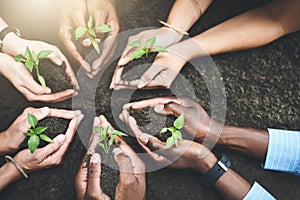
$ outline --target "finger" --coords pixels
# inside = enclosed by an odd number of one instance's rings
[[[152,81],[159,73],[166,68],[164,65],[160,64],[158,64],[154,62],[141,77],[140,82],[138,84],[138,88],[140,88],[140,89],[144,87]]]
[[[50,143],[46,146],[42,148],[36,150],[33,154],[35,154],[35,156],[41,160],[41,163],[42,167],[51,166],[55,164],[53,161],[55,160],[49,160],[48,158],[54,153],[63,145],[66,140],[66,139],[65,135],[61,134],[57,136],[52,140],[55,142]]]
[[[97,132],[95,131],[93,131],[92,135],[91,135],[88,147],[87,154],[94,154],[97,147],[100,141],[100,139]],[[100,126],[100,121],[98,117],[95,117],[94,119],[93,126]]]
[[[22,86],[32,93],[36,95],[49,94],[51,93],[51,89],[48,87],[44,87],[37,83],[32,77],[31,75],[30,78],[27,79],[26,84],[22,85]]]
[[[59,109],[51,108],[48,116],[67,119],[72,119],[80,115],[81,113],[81,111],[79,110],[74,111],[68,110]]]
[[[182,107],[181,105],[174,102],[169,102],[169,103],[162,105],[158,105],[154,107],[154,110],[156,113],[168,115],[175,115],[173,116],[177,117],[182,114],[183,110],[182,112]]]
[[[77,90],[81,89],[80,88],[76,78],[73,70],[69,62],[66,57],[62,54],[61,56],[60,54],[61,58],[66,65],[66,69],[65,70],[67,75],[70,79],[71,83],[74,87]]]
[[[72,89],[69,89],[65,91],[53,94],[41,95],[37,95],[30,93],[29,94],[27,89],[27,92],[25,88],[22,89],[25,89],[21,91],[24,91],[26,95],[25,95],[28,100],[31,101],[40,101],[53,103],[65,100],[70,98],[74,95],[76,95],[76,91]]]
[[[132,182],[136,181],[136,179],[134,175],[133,167],[129,156],[127,156],[120,148],[116,148],[113,150],[114,156],[114,158],[117,163],[119,167],[120,175],[120,181],[125,182],[129,181]]]
[[[98,30],[97,27],[100,25],[105,24],[106,19],[106,15],[105,17],[103,12],[93,12],[93,14],[92,14],[94,18],[94,28],[97,35],[98,36],[102,39],[103,39],[103,33]]]
[[[114,89],[121,80],[122,74],[124,70],[124,66],[122,66],[118,65],[115,69],[114,72],[110,86],[110,89]]]
[[[118,62],[118,65],[122,66],[126,65],[131,61],[131,57],[134,52],[137,48],[138,47],[134,47],[127,45],[130,44],[131,41],[128,41],[128,42],[121,56],[121,57]]]
[[[87,181],[88,171],[86,167],[86,163],[87,162],[83,161],[79,169],[75,178],[75,183],[76,193],[77,199],[81,199],[80,200],[84,199],[86,193],[87,185]]]
[[[69,126],[65,134],[65,136],[66,138],[64,143],[57,151],[47,158],[47,160],[51,161],[51,160],[57,163],[59,163],[62,161],[63,157],[67,150],[69,146],[72,141],[77,129],[77,128],[84,116],[81,114],[77,117],[76,117],[70,121]]]
[[[103,193],[101,188],[100,185],[101,167],[101,158],[99,154],[98,153],[94,153],[91,158],[91,160],[90,165],[88,170],[87,187],[87,197],[90,199],[98,199],[100,195],[101,194]]]
[[[154,107],[160,105],[164,105],[169,103],[172,102],[180,104],[181,100],[175,97],[158,97],[160,98],[156,98],[145,100],[140,101],[132,103],[131,108],[137,110],[135,109],[140,109],[148,107]]]

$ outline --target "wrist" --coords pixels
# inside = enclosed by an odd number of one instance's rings
[[[3,42],[2,52],[3,52],[14,57],[18,55],[19,54],[23,54],[23,53],[20,49],[20,43],[22,46],[23,42],[23,39],[19,37],[19,36],[12,32],[11,32],[7,34],[4,39]]]
[[[201,157],[197,159],[195,159],[195,163],[194,170],[200,174],[204,174],[208,172],[209,170],[213,168],[213,167],[218,161],[217,157],[212,153],[205,147],[205,151],[206,151],[203,155],[203,152],[201,152]],[[200,151],[203,151],[204,147],[203,145],[201,149],[200,147]]]
[[[20,172],[17,169],[12,163],[9,162],[5,164],[0,168],[0,191],[1,191],[7,186],[13,182],[21,178],[22,178],[22,176]]]
[[[2,155],[4,154],[11,153],[15,152],[18,148],[18,146],[13,143],[15,143],[13,139],[9,137],[11,136],[9,135],[8,131],[5,131],[0,134],[0,140],[2,144],[0,148],[0,154]]]
[[[160,29],[163,31],[167,31],[170,33],[167,35],[171,37],[173,42],[172,41],[171,45],[175,43],[177,43],[182,39],[184,35],[181,33],[171,28],[164,26],[163,25]]]

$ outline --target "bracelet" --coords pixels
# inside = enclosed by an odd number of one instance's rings
[[[170,24],[168,24],[168,23],[161,20],[157,19],[158,22],[167,27],[176,31],[177,32],[181,33],[181,34],[189,36],[189,33],[178,28]]]
[[[28,176],[23,169],[11,156],[7,155],[6,154],[5,159],[7,162],[11,162],[13,165],[14,163],[14,165],[18,170],[24,177],[25,178],[26,178],[27,180]]]
[[[229,167],[230,167],[231,163],[227,156],[221,154],[221,156],[218,156],[218,161],[214,166],[214,167],[210,169],[207,173],[199,177],[198,176],[198,181],[200,184],[201,185],[206,187],[212,185],[226,172],[227,172]]]
[[[20,30],[18,29],[14,26],[8,26],[6,27],[5,28],[1,30],[0,35],[0,51],[2,51],[3,43],[3,39],[4,41],[5,36],[11,32],[15,33],[19,38],[21,35]]]

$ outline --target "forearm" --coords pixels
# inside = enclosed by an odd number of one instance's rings
[[[0,155],[2,155],[13,152],[18,148],[12,146],[11,143],[12,145],[12,140],[10,140],[6,131],[0,133],[0,142],[1,140],[0,149]]]
[[[221,133],[220,137],[218,141],[218,145],[220,145],[230,149],[236,150],[248,155],[256,158],[260,160],[260,161],[264,161],[267,153],[269,137],[268,132],[267,130],[263,130],[248,128],[235,127],[233,126],[225,125]]]
[[[21,178],[21,175],[15,166],[11,163],[5,163],[0,169],[0,191],[1,191],[5,188],[10,184],[15,181]]]
[[[169,14],[168,18],[167,23],[172,25],[173,26],[178,28],[183,31],[188,31],[193,25],[201,16],[206,10],[209,6],[211,4],[212,0],[176,0]]]

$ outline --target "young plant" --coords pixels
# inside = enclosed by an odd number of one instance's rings
[[[131,57],[131,60],[138,59],[145,55],[147,59],[149,53],[157,52],[160,53],[164,53],[168,52],[165,47],[159,46],[154,47],[154,45],[156,41],[156,37],[153,37],[147,40],[146,41],[142,46],[141,41],[137,40],[130,43],[129,46],[137,47],[137,49],[136,49]]]
[[[175,120],[173,124],[175,126],[169,128],[165,127],[160,131],[160,134],[165,133],[168,131],[170,131],[172,135],[168,138],[166,142],[165,149],[167,149],[173,146],[174,144],[177,148],[178,142],[179,140],[183,140],[182,135],[180,131],[184,126],[184,114],[182,114]]]
[[[38,64],[39,66],[39,60],[45,58],[46,58],[53,52],[49,50],[45,50],[41,51],[37,54],[33,51],[32,51],[27,47],[26,46],[25,56],[24,56],[20,54],[15,57],[15,61],[25,63],[26,68],[32,73],[34,67],[36,70],[37,77],[40,83],[43,87],[46,87],[45,79],[40,74]]]
[[[100,141],[98,145],[104,150],[107,155],[112,145],[113,144],[116,137],[117,136],[126,136],[128,135],[124,133],[117,130],[113,130],[108,136],[108,131],[110,127],[110,126],[105,127],[107,128],[101,129],[103,128],[99,126],[95,126],[94,125],[93,130],[99,134],[99,137]]]
[[[100,54],[100,50],[97,42],[96,39],[97,35],[96,37],[95,29],[93,27],[94,21],[92,16],[89,16],[89,19],[87,24],[87,28],[81,26],[76,29],[74,33],[75,39],[77,40],[81,38],[87,33],[88,33],[89,37],[94,48],[97,52],[99,54]],[[104,24],[102,24],[96,27],[96,28],[99,32],[103,33],[107,33],[111,31],[111,29],[108,25]]]
[[[37,118],[33,115],[29,113],[28,114],[28,122],[31,127],[27,133],[24,134],[29,137],[30,137],[28,141],[28,146],[30,150],[31,153],[35,153],[34,152],[39,145],[40,143],[40,139],[50,143],[54,142],[53,140],[43,133],[43,132],[47,130],[47,127],[37,127],[38,122]]]

